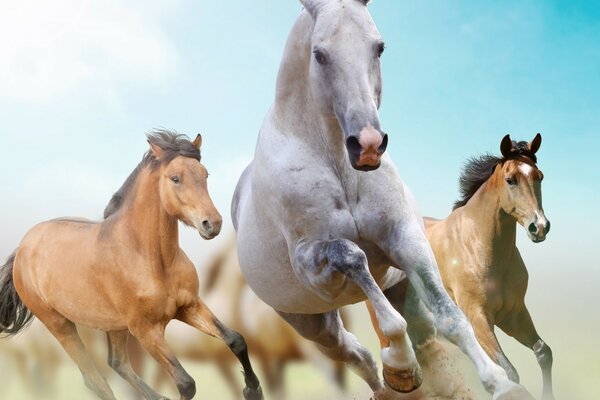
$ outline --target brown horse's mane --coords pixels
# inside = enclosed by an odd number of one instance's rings
[[[148,165],[152,169],[156,168],[161,164],[168,163],[178,156],[193,158],[199,161],[201,160],[200,150],[195,147],[186,135],[163,129],[155,129],[147,135],[148,142],[158,147],[164,151],[163,155],[160,160],[153,156],[150,151],[146,152],[141,161],[132,172],[121,187],[113,195],[105,209],[103,217],[106,219],[120,209],[123,203],[141,170]]]
[[[469,200],[478,190],[492,175],[497,165],[509,160],[523,158],[529,159],[533,164],[537,163],[537,159],[534,153],[530,152],[529,145],[526,141],[512,141],[512,149],[509,155],[505,157],[496,156],[488,153],[468,159],[463,168],[459,181],[460,198],[454,203],[453,210],[464,206]]]

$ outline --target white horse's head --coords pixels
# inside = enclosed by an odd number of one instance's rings
[[[382,83],[380,61],[385,45],[367,9],[368,0],[300,0],[315,22],[311,41],[312,53],[310,64],[310,75],[311,89],[322,113],[331,115],[336,117],[343,131],[346,148],[352,165],[355,169],[368,171],[379,168],[381,157],[387,146],[387,135],[381,130],[378,112],[381,99]]]

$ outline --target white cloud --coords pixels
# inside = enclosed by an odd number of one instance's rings
[[[27,101],[43,101],[80,85],[93,85],[112,97],[119,79],[136,82],[157,84],[163,80],[175,66],[176,53],[159,26],[158,20],[173,6],[171,2],[161,2],[159,6],[154,5],[151,9],[145,8],[143,2],[135,4],[116,0],[58,0],[52,1],[21,0],[0,2],[0,89],[0,98],[14,98]]]

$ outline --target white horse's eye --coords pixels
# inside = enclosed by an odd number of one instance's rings
[[[381,57],[386,47],[385,43],[384,42],[380,42],[378,45],[377,51],[378,57]]]
[[[324,65],[326,62],[326,58],[325,54],[321,51],[319,50],[314,50],[313,52],[316,60],[319,64]]]

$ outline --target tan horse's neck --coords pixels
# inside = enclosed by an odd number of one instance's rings
[[[140,172],[130,193],[124,200],[123,208],[115,214],[115,227],[134,241],[136,250],[141,253],[151,256],[150,259],[161,259],[160,267],[167,267],[171,265],[179,250],[178,237],[178,219],[169,215],[161,205],[159,189],[160,175],[160,167],[154,170],[145,166]]]
[[[463,217],[473,222],[470,232],[474,240],[479,243],[491,263],[495,260],[507,260],[511,258],[515,250],[516,238],[516,219],[508,214],[501,208],[500,203],[501,188],[504,183],[500,168],[496,168],[495,172],[492,175],[481,187],[461,210]]]

